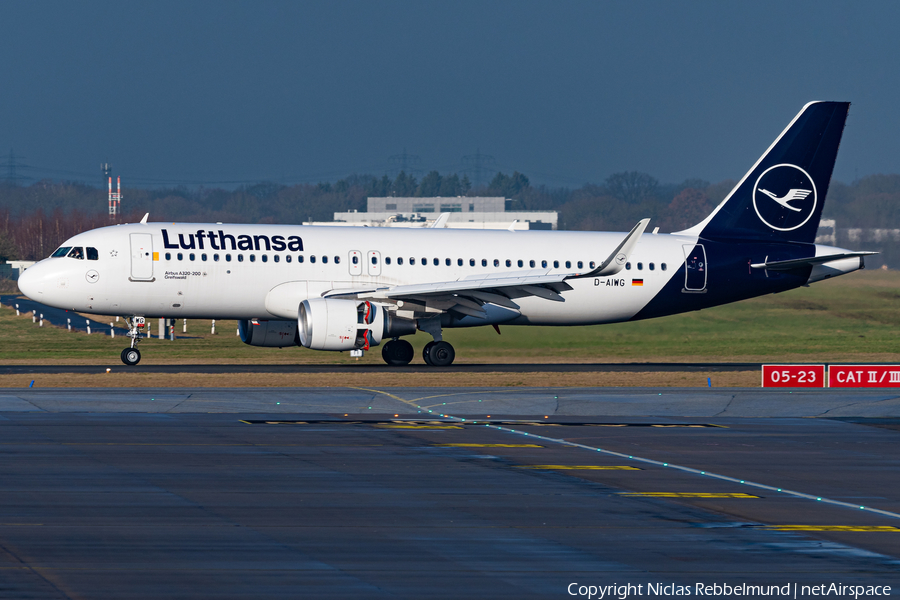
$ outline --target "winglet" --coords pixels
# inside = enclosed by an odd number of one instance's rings
[[[450,215],[449,213],[441,213],[435,220],[432,224],[427,227],[431,228],[445,228]]]
[[[588,273],[567,277],[567,279],[590,277],[608,276],[616,274],[623,269],[640,237],[643,233],[649,223],[650,219],[648,218],[642,220],[637,224],[634,227],[614,251],[595,269]]]
[[[142,219],[141,219],[140,223],[146,225],[148,221],[149,213],[146,213]]]
[[[507,229],[508,229],[508,231],[514,232],[515,230],[515,225],[516,225],[518,221],[516,218],[511,224]]]

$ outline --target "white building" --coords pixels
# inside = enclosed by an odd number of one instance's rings
[[[502,197],[369,197],[367,201],[367,211],[363,213],[354,211],[334,213],[334,223],[310,223],[313,224],[381,227],[425,227],[433,223],[441,213],[450,213],[445,228],[482,229],[514,229],[518,230],[539,229],[557,229],[558,213],[554,211],[506,211],[508,200]]]

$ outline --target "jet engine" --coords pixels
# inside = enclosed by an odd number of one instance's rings
[[[238,327],[241,340],[246,344],[254,346],[273,347],[283,347],[299,345],[297,321],[267,320],[238,320]]]
[[[339,351],[359,349],[367,350],[371,347],[379,345],[384,338],[395,337],[416,333],[415,321],[396,318],[383,306],[366,301],[340,299],[312,298],[303,301],[299,307],[298,316],[300,344],[310,349]]]

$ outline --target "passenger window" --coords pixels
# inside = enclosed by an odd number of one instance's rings
[[[506,259],[505,263],[506,267],[510,267],[512,266],[512,262],[510,259]]]
[[[578,269],[582,269],[583,267],[583,263],[582,261],[578,261],[577,263],[577,267]]]
[[[219,260],[219,256],[218,254],[214,254],[213,256],[213,260],[214,262],[218,262]]]
[[[494,259],[493,261],[493,265],[494,267],[498,267],[500,266],[500,262],[498,259]]]
[[[414,265],[416,264],[416,260],[414,257],[410,257],[409,262],[410,265]]]
[[[555,268],[559,268],[559,262],[560,261],[556,260],[554,261],[553,262],[553,267]]]
[[[279,261],[280,263],[280,256],[278,255],[274,255],[273,258],[274,262],[278,263]]]
[[[423,257],[421,260],[421,264],[424,266],[427,266],[427,258]]]
[[[397,260],[397,264],[402,266],[404,261],[402,257],[398,257]]]
[[[451,266],[452,262],[450,258],[446,258],[445,261],[445,265],[447,266]]]
[[[517,261],[517,265],[520,269],[521,268],[524,266],[523,260],[519,260]]]
[[[542,260],[541,263],[542,268],[547,268],[548,263],[546,260]]]
[[[536,265],[535,261],[534,260],[530,260],[529,263],[530,268],[534,268]]]
[[[565,268],[567,269],[571,269],[571,261],[566,261],[565,264]]]
[[[352,264],[358,264],[359,260],[358,256],[354,255],[352,258]]]
[[[285,260],[288,264],[289,263],[293,260],[292,259],[291,255],[286,255]]]
[[[183,254],[178,252],[176,256],[178,261],[182,261],[183,259]]]
[[[652,262],[648,264],[649,271],[650,270],[652,271],[655,270],[655,266]]]
[[[255,254],[250,254],[249,257],[250,262],[255,262],[256,258]]]
[[[437,258],[434,258],[433,261],[433,265],[435,266],[439,266],[440,262],[441,261]]]
[[[239,262],[243,262],[244,260],[244,255],[237,255],[237,261]]]
[[[460,267],[464,265],[464,260],[460,258],[458,260],[457,258],[457,263]]]
[[[334,259],[334,263],[336,264],[340,264],[340,258],[339,256],[335,256]]]
[[[469,259],[469,265],[470,267],[474,267],[475,265],[475,259],[471,258],[473,259]]]
[[[201,253],[201,260],[205,262],[206,260],[207,262],[207,254],[203,253],[202,255]]]
[[[167,261],[171,260],[171,253],[165,253],[165,260]]]
[[[76,259],[84,259],[84,252],[82,247],[75,247],[69,252],[68,257]]]
[[[65,257],[71,249],[73,247],[60,247],[50,256],[53,257]]]
[[[386,257],[385,260],[385,264],[390,265],[391,263],[391,259],[390,257]]]
[[[327,255],[322,257],[321,258],[323,264],[327,264],[328,263],[328,259]]]
[[[298,255],[298,263],[304,263],[305,259],[303,255]]]
[[[262,262],[267,262],[268,259],[267,255],[262,255],[261,258]]]
[[[589,268],[592,269],[596,268],[595,267],[595,262],[593,261],[592,260],[589,264]]]
[[[373,265],[377,265],[377,256],[373,255],[371,258],[371,262]]]
[[[194,253],[190,253],[189,256],[189,260],[191,261],[195,261],[195,255]]]
[[[89,247],[86,249],[87,253],[87,259],[90,260],[98,260],[99,258],[99,254],[96,248]]]
[[[662,271],[666,271],[667,269],[667,264],[665,263],[661,263],[661,269]]]
[[[226,262],[231,262],[232,258],[230,254],[226,254],[225,257]]]
[[[315,263],[316,261],[316,257],[315,255],[311,255],[310,257],[310,261],[311,263]]]
[[[481,263],[483,267],[486,267],[488,263],[487,259],[482,259]]]
[[[637,269],[639,270],[643,270],[643,263],[639,262],[637,264]]]

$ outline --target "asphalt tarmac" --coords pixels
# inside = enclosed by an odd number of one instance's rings
[[[686,586],[697,596],[696,585],[797,585],[797,597],[813,597],[801,587],[826,584],[900,587],[900,399],[895,392],[650,389],[331,389],[0,390],[0,598],[575,598],[581,586],[642,585],[640,596],[654,597],[647,584]]]

